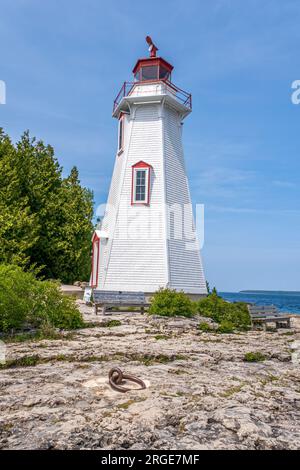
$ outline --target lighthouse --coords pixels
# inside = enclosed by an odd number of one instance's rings
[[[182,125],[185,118],[192,112],[192,96],[175,85],[172,80],[173,66],[157,54],[158,49],[148,35],[146,39],[149,46],[149,57],[138,59],[133,69],[133,78],[131,82],[125,82],[113,103],[113,117],[118,121],[117,145],[113,172],[105,211],[100,225],[93,235],[92,242],[92,264],[90,285],[97,290],[114,291],[142,292],[149,294],[166,287],[187,293],[193,297],[207,295],[206,285],[193,215],[193,211],[185,166],[182,139]]]

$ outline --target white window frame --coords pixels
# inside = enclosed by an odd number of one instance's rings
[[[150,167],[136,167],[134,168],[133,169],[133,196],[132,203],[135,204],[144,204],[148,205],[149,203],[149,189],[150,171]],[[145,173],[145,199],[143,200],[137,200],[136,197],[136,187],[137,171],[144,171]]]

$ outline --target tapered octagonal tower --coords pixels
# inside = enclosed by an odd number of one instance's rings
[[[161,287],[168,287],[196,295],[205,295],[207,291],[193,218],[193,214],[187,177],[185,167],[181,135],[183,119],[190,114],[192,106],[191,96],[173,84],[171,78],[173,66],[162,58],[156,56],[157,49],[148,36],[150,57],[138,60],[133,70],[134,82],[124,83],[113,105],[113,117],[118,120],[118,142],[113,173],[106,210],[100,228],[94,232],[92,263],[91,286],[100,290],[123,291],[141,291],[151,294]]]

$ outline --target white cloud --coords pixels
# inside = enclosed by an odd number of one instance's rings
[[[255,175],[255,171],[250,171],[237,169],[217,167],[204,170],[202,170],[199,174],[194,176],[190,179],[192,188],[196,193],[202,197],[205,195],[205,198],[230,198],[237,197],[237,194],[248,189],[250,185],[250,181],[254,179]]]
[[[295,183],[290,181],[280,180],[276,180],[272,181],[272,183],[273,185],[281,188],[291,189],[295,189],[299,187],[300,186]]]

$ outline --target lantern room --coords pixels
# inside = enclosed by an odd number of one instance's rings
[[[171,73],[173,69],[172,65],[162,58],[152,57],[147,58],[138,60],[133,70],[134,78],[135,82],[140,82],[162,80],[171,81]]]
[[[192,105],[191,100],[191,94],[184,91],[172,83],[171,76],[173,69],[171,64],[161,57],[157,57],[157,48],[150,37],[147,35],[146,40],[149,45],[149,57],[138,59],[133,69],[134,82],[124,82],[120,91],[114,101],[113,108],[113,116],[119,119],[122,113],[126,113],[130,112],[130,106],[140,101],[163,100],[170,103],[174,107],[180,111],[183,117],[187,115],[191,110]]]

